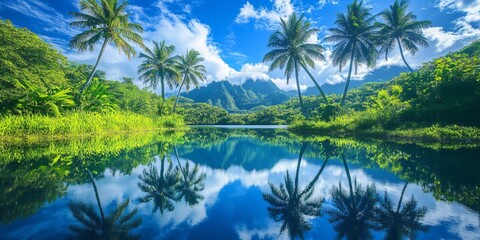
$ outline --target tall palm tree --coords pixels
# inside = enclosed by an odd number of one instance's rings
[[[170,163],[165,173],[165,156],[161,156],[161,166],[160,171],[154,166],[144,170],[142,175],[138,178],[142,181],[138,183],[138,187],[148,195],[140,198],[140,202],[148,202],[153,200],[154,204],[153,213],[160,209],[160,213],[163,214],[164,210],[171,211],[175,208],[173,203],[181,199],[181,197],[176,190],[178,186],[180,179],[177,169],[173,168],[173,164]]]
[[[398,45],[402,59],[405,64],[412,73],[413,71],[405,59],[404,50],[409,51],[413,56],[418,50],[417,45],[428,47],[428,41],[423,34],[422,29],[430,26],[431,22],[429,21],[417,21],[417,16],[412,12],[407,12],[408,4],[407,0],[395,0],[394,4],[390,6],[390,9],[383,10],[380,14],[384,22],[377,22],[376,24],[379,28],[381,44],[380,52],[385,54],[385,59],[388,59],[388,55],[395,46]]]
[[[80,91],[81,95],[93,77],[97,67],[107,45],[110,43],[117,47],[121,52],[125,53],[128,57],[135,56],[136,52],[129,42],[132,42],[143,47],[143,42],[142,37],[138,34],[143,32],[143,28],[138,24],[129,22],[129,15],[125,12],[128,5],[126,1],[110,0],[80,0],[80,6],[81,12],[75,12],[69,13],[78,20],[69,24],[74,27],[79,27],[86,30],[71,38],[70,45],[73,48],[77,48],[81,51],[93,51],[95,45],[103,40],[102,46],[95,64],[91,73],[86,82],[82,87]]]
[[[420,222],[427,212],[427,207],[417,208],[417,202],[413,196],[411,199],[402,206],[403,198],[408,182],[406,182],[402,190],[399,201],[396,207],[394,205],[392,201],[385,192],[384,198],[380,200],[380,206],[377,210],[377,221],[379,225],[379,229],[386,229],[385,239],[404,239],[404,236],[409,236],[410,239],[414,239],[418,230],[422,231],[426,231],[427,227]]]
[[[376,227],[375,222],[375,207],[377,199],[374,185],[368,186],[364,191],[356,181],[352,184],[352,182],[349,169],[344,156],[343,153],[341,156],[347,175],[349,187],[349,194],[344,190],[340,182],[338,188],[332,188],[332,200],[333,208],[326,209],[326,211],[330,216],[329,222],[333,224],[334,228],[338,235],[336,238],[341,239],[345,237],[348,239],[371,239],[372,237],[369,229]]]
[[[323,53],[323,47],[316,43],[307,43],[308,39],[318,33],[319,29],[314,28],[310,28],[310,23],[304,20],[304,16],[302,15],[298,18],[296,14],[294,13],[286,20],[282,18],[280,20],[281,29],[273,33],[269,39],[268,46],[274,49],[267,53],[264,57],[263,61],[266,62],[272,61],[269,71],[275,70],[276,68],[285,69],[284,73],[287,79],[287,85],[293,72],[295,73],[297,88],[301,109],[304,115],[306,115],[301,94],[299,80],[299,68],[303,68],[316,86],[321,94],[325,102],[328,104],[328,101],[323,91],[318,83],[308,69],[308,66],[314,68],[314,60],[325,60]]]
[[[325,167],[328,159],[325,160],[322,166],[312,181],[307,186],[304,190],[300,190],[298,186],[300,164],[302,160],[307,144],[303,142],[300,152],[296,170],[295,180],[293,182],[288,170],[284,179],[284,184],[282,184],[278,187],[269,182],[271,193],[262,193],[263,197],[270,205],[268,208],[269,215],[276,222],[282,222],[280,233],[288,229],[289,238],[293,239],[297,236],[303,239],[303,233],[311,229],[311,225],[306,218],[306,216],[311,216],[315,217],[321,215],[321,211],[323,199],[311,199],[314,192],[314,186]]]
[[[199,201],[203,199],[203,196],[198,193],[204,190],[204,182],[206,178],[206,173],[200,173],[199,169],[198,164],[195,164],[194,168],[190,170],[190,166],[187,161],[185,167],[182,167],[179,156],[176,146],[174,146],[175,153],[178,164],[178,168],[182,174],[183,178],[181,179],[177,189],[179,190],[181,194],[180,196],[184,198],[186,203],[191,206],[196,205]]]
[[[335,23],[336,27],[329,29],[330,35],[325,38],[326,41],[331,42],[336,42],[332,55],[333,66],[339,66],[340,72],[349,60],[350,62],[348,76],[341,103],[341,105],[344,105],[348,89],[350,83],[353,66],[355,66],[355,72],[357,72],[358,66],[361,64],[366,64],[368,68],[375,66],[378,53],[375,44],[375,37],[377,37],[377,32],[374,24],[375,16],[370,13],[371,9],[363,6],[363,1],[353,0],[355,1],[347,6],[347,13],[338,13]]]
[[[163,41],[159,43],[154,41],[154,46],[153,50],[145,48],[146,53],[141,53],[139,57],[144,59],[143,63],[138,67],[138,73],[142,75],[138,78],[144,81],[144,83],[149,83],[152,88],[156,90],[159,80],[161,85],[162,95],[162,99],[165,100],[165,84],[167,84],[171,90],[178,80],[179,76],[176,67],[176,56],[172,56],[176,48],[172,45],[168,45]]]
[[[196,87],[200,86],[199,85],[199,81],[202,81],[206,79],[206,71],[205,67],[201,64],[204,60],[204,58],[200,56],[199,52],[195,50],[187,50],[186,54],[179,57],[178,59],[177,68],[179,73],[183,78],[183,79],[179,87],[178,93],[175,102],[173,111],[175,112],[177,103],[181,92],[184,85],[186,86],[187,92],[192,84]]]

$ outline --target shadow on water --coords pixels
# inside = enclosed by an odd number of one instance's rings
[[[415,145],[328,138],[300,138],[283,129],[225,129],[195,128],[185,135],[170,134],[136,136],[48,143],[32,146],[18,145],[0,146],[0,222],[0,239],[25,238],[17,229],[40,225],[44,218],[68,210],[68,221],[62,223],[65,229],[59,232],[48,234],[48,227],[44,238],[132,239],[145,238],[150,234],[160,234],[160,238],[180,237],[184,239],[221,239],[227,236],[249,236],[253,239],[299,238],[378,239],[427,239],[432,237],[455,238],[466,238],[480,232],[478,211],[480,205],[479,148],[428,148]],[[467,215],[468,222],[462,223],[452,215],[438,212],[437,206],[451,206]],[[111,197],[107,183],[117,187],[122,200]],[[82,194],[92,190],[96,197],[88,202]],[[244,206],[259,206],[261,210],[250,212],[248,208],[233,209]],[[457,226],[466,229],[466,234],[452,231]],[[275,226],[264,233],[254,232],[267,226]],[[254,233],[238,232],[239,226]],[[109,201],[107,208],[101,205]]]

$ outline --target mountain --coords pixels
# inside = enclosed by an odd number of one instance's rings
[[[271,80],[254,80],[250,79],[241,85],[234,85],[227,81],[212,82],[206,86],[195,89],[187,93],[180,94],[184,97],[191,99],[195,102],[202,102],[221,107],[230,112],[238,112],[244,110],[249,110],[256,107],[264,105],[265,106],[269,106],[283,103],[290,98],[287,93],[278,88]]]
[[[349,89],[357,88],[368,82],[384,82],[390,80],[398,75],[402,72],[407,72],[409,68],[396,66],[392,66],[390,67],[383,67],[375,70],[366,76],[363,80],[359,81],[352,80],[349,85]],[[333,94],[343,94],[346,82],[342,83],[334,84],[335,85],[328,84],[324,84],[321,86],[326,95]],[[307,88],[303,93],[304,96],[315,96],[320,94],[318,90],[315,86]],[[296,94],[296,90],[289,94]]]

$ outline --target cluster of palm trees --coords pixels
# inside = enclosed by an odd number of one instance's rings
[[[163,41],[159,43],[154,41],[152,49],[147,48],[144,44],[141,35],[143,29],[140,25],[130,22],[128,18],[129,14],[126,13],[127,1],[109,0],[81,0],[79,4],[81,12],[72,12],[71,15],[77,19],[73,23],[72,21],[71,26],[82,28],[86,30],[71,38],[70,45],[72,48],[76,48],[80,51],[92,51],[97,43],[102,42],[102,46],[92,71],[87,80],[80,90],[80,94],[84,93],[85,88],[89,85],[95,73],[101,58],[108,44],[115,46],[129,58],[136,55],[135,48],[128,42],[131,42],[143,48],[146,52],[140,54],[140,58],[144,59],[143,63],[139,66],[138,71],[142,80],[155,90],[159,84],[161,85],[162,97],[165,101],[165,83],[171,88],[179,86],[177,97],[174,106],[175,111],[179,96],[184,85],[188,91],[192,85],[198,88],[199,82],[206,79],[206,70],[202,63],[204,60],[196,50],[187,50],[186,54],[181,56],[172,56],[176,47],[168,45]]]
[[[281,222],[280,234],[287,230],[290,239],[304,238],[304,232],[311,230],[312,226],[308,220],[326,213],[330,216],[329,220],[337,234],[337,239],[369,239],[373,238],[370,230],[385,231],[385,239],[402,239],[406,237],[413,238],[418,231],[424,231],[428,230],[421,222],[427,211],[425,207],[417,207],[417,202],[413,197],[402,205],[403,199],[408,182],[404,185],[397,205],[394,204],[386,192],[383,198],[378,197],[374,185],[369,185],[364,189],[357,182],[352,180],[345,155],[340,149],[327,140],[321,143],[323,149],[321,154],[324,158],[323,163],[316,175],[306,186],[303,190],[299,188],[299,170],[303,156],[307,147],[307,143],[302,143],[299,156],[294,181],[287,171],[284,181],[279,187],[269,182],[271,192],[264,192],[263,197],[269,204],[268,211],[271,218],[277,222]],[[337,156],[341,158],[346,172],[349,187],[347,191],[340,184],[331,190],[332,199],[330,205],[323,210],[324,198],[313,199],[315,185],[330,159]]]
[[[138,184],[139,187],[146,195],[138,200],[143,203],[153,201],[154,205],[152,212],[160,211],[161,215],[166,211],[174,211],[174,203],[184,199],[185,203],[192,207],[197,204],[204,198],[200,193],[204,188],[204,183],[207,175],[201,171],[196,163],[192,169],[187,161],[184,166],[182,166],[178,152],[175,146],[174,147],[175,156],[178,164],[175,168],[170,160],[167,165],[169,166],[165,167],[166,156],[168,151],[171,148],[166,144],[160,143],[159,149],[164,149],[160,155],[161,164],[159,169],[154,166],[144,170],[142,175],[138,177],[141,180]]]
[[[417,21],[415,13],[406,11],[409,3],[405,0],[397,0],[387,9],[376,15],[371,14],[371,8],[365,7],[363,1],[354,0],[347,8],[347,12],[337,14],[335,23],[336,27],[329,29],[330,34],[323,40],[334,44],[331,59],[334,66],[338,66],[341,70],[348,63],[349,69],[344,92],[340,103],[344,106],[353,68],[357,71],[360,65],[365,65],[369,68],[375,66],[379,55],[384,53],[386,59],[396,45],[406,66],[413,72],[412,68],[408,64],[404,55],[404,50],[414,54],[418,51],[418,46],[428,46],[428,42],[421,30],[430,25],[430,21]],[[317,33],[319,29],[311,28],[309,22],[305,20],[303,15],[299,17],[294,13],[286,20],[282,18],[280,22],[280,28],[269,37],[268,46],[274,48],[264,56],[263,62],[271,62],[270,71],[278,68],[283,69],[288,82],[293,73],[295,73],[296,82],[301,110],[306,115],[301,94],[299,80],[299,72],[302,68],[311,79],[318,89],[327,105],[328,101],[320,86],[308,69],[308,67],[314,68],[315,64],[314,60],[325,60],[323,53],[324,48],[319,43],[308,43],[309,38]],[[378,16],[384,21],[375,21]]]
[[[74,12],[70,14],[77,19],[70,25],[86,29],[71,39],[70,46],[81,51],[92,50],[97,43],[102,42],[102,46],[95,64],[91,73],[79,92],[82,93],[91,81],[107,45],[112,44],[129,57],[136,55],[136,51],[129,42],[136,44],[145,49],[145,53],[140,53],[140,58],[145,59],[138,69],[141,79],[155,89],[160,83],[163,100],[165,98],[165,85],[171,88],[178,87],[178,92],[174,106],[175,110],[181,90],[185,85],[187,92],[192,85],[198,87],[200,81],[205,80],[206,68],[201,64],[204,60],[196,50],[187,50],[186,54],[181,56],[172,56],[175,51],[175,47],[167,44],[163,41],[159,43],[154,41],[152,50],[146,47],[141,36],[143,29],[140,25],[129,22],[129,16],[126,12],[127,2],[116,0],[80,0],[80,6],[81,12]],[[428,46],[428,40],[423,36],[422,29],[430,25],[430,21],[417,21],[415,15],[407,10],[409,3],[405,0],[395,0],[394,4],[379,14],[373,15],[370,8],[366,7],[362,1],[354,0],[347,8],[347,13],[338,13],[335,22],[336,27],[329,29],[330,35],[326,37],[325,41],[335,43],[331,58],[334,66],[338,66],[341,70],[349,62],[349,69],[341,104],[344,105],[353,69],[357,72],[359,66],[365,64],[368,68],[376,65],[377,57],[382,53],[387,58],[394,47],[398,45],[404,64],[412,71],[405,58],[404,50],[413,54],[418,51],[418,46]],[[300,89],[299,72],[303,69],[318,89],[327,105],[329,101],[308,68],[315,68],[315,60],[324,62],[323,48],[319,43],[308,43],[310,38],[318,33],[319,29],[311,27],[309,22],[305,20],[303,15],[299,17],[294,13],[287,19],[280,19],[280,29],[271,35],[268,42],[268,47],[275,48],[266,54],[263,61],[271,62],[270,71],[279,68],[283,69],[288,83],[294,72],[301,110],[306,117],[305,110]],[[376,22],[377,15],[382,18],[382,22]]]

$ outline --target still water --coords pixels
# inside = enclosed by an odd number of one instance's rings
[[[155,135],[118,136],[112,139],[90,139],[65,142],[46,142],[28,146],[16,145],[0,146],[0,239],[254,239],[333,239],[337,238],[356,239],[412,238],[419,239],[480,239],[480,166],[480,149],[470,146],[418,146],[409,144],[395,145],[379,142],[356,141],[344,139],[312,138],[304,139],[290,134],[284,129],[270,129],[212,128],[196,127],[184,134],[179,133]]]

